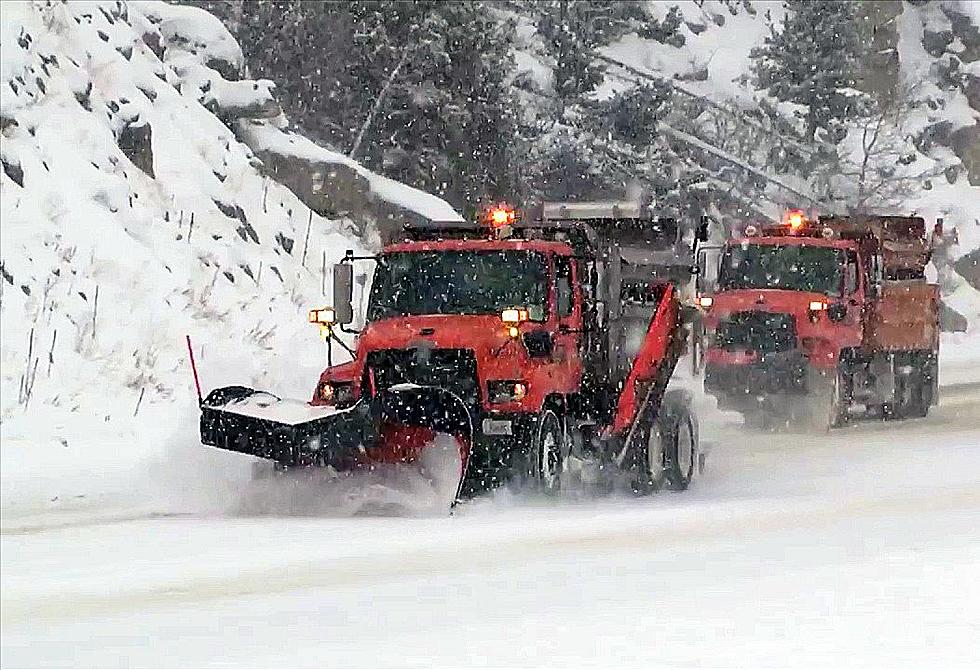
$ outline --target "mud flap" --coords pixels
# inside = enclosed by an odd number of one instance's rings
[[[360,401],[350,408],[314,407],[302,401],[281,399],[271,394],[239,386],[216,389],[201,404],[200,431],[203,444],[275,461],[286,466],[313,467],[332,467],[342,472],[377,463],[410,463],[419,461],[426,448],[441,434],[453,436],[459,451],[461,467],[457,499],[467,470],[473,435],[472,421],[467,407],[458,396],[444,389],[425,386],[401,385],[382,391],[372,399]]]

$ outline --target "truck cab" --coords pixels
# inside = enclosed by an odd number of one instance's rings
[[[923,399],[895,399],[895,384],[918,387],[925,377],[934,386],[933,360],[938,349],[936,287],[926,284],[923,270],[928,257],[922,220],[911,217],[880,217],[858,221],[834,216],[808,220],[800,213],[790,213],[780,225],[750,226],[722,245],[713,286],[702,285],[698,301],[703,311],[702,349],[705,390],[718,398],[720,406],[747,414],[777,414],[802,408],[815,422],[836,426],[846,421],[851,403],[887,409],[897,403],[912,403],[921,414]],[[908,366],[931,368],[913,381],[898,379],[894,371]]]
[[[562,403],[562,398],[577,391],[584,371],[580,351],[584,302],[571,247],[562,242],[514,240],[449,240],[411,241],[388,245],[378,256],[366,312],[366,324],[357,337],[354,361],[324,370],[312,402],[347,404],[377,389],[405,383],[437,385],[457,393],[476,414],[488,416],[480,427],[491,432],[512,432],[511,414],[538,413],[549,403]]]

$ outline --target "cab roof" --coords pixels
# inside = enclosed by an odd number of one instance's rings
[[[545,240],[472,238],[468,239],[418,240],[408,240],[387,245],[383,248],[382,253],[441,251],[531,251],[545,254],[549,253],[561,255],[574,255],[573,249],[568,243],[559,241]]]
[[[768,235],[764,234],[738,237],[730,239],[726,246],[732,246],[744,244],[753,245],[796,246],[802,246],[821,247],[841,249],[858,249],[857,241],[837,238],[828,238],[810,236]]]

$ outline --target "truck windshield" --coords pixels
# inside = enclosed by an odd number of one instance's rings
[[[398,316],[435,314],[495,314],[508,307],[526,307],[531,320],[544,320],[547,295],[547,264],[545,256],[533,251],[438,251],[396,252],[387,254],[379,261],[372,287],[367,316],[369,321]]]
[[[794,290],[821,293],[836,297],[841,293],[841,271],[844,261],[844,252],[834,248],[802,245],[772,245],[750,244],[729,247],[722,257],[718,282],[720,290],[742,289],[749,288]]]

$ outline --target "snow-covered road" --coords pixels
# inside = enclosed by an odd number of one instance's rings
[[[980,656],[980,396],[976,387],[945,392],[943,406],[926,420],[858,425],[826,436],[751,433],[722,419],[704,428],[714,446],[705,475],[687,492],[640,500],[610,498],[553,503],[498,497],[467,504],[452,518],[365,518],[127,513],[66,517],[54,514],[5,518],[2,539],[2,662],[5,667],[42,665],[455,666],[463,665],[642,666],[970,667]]]

